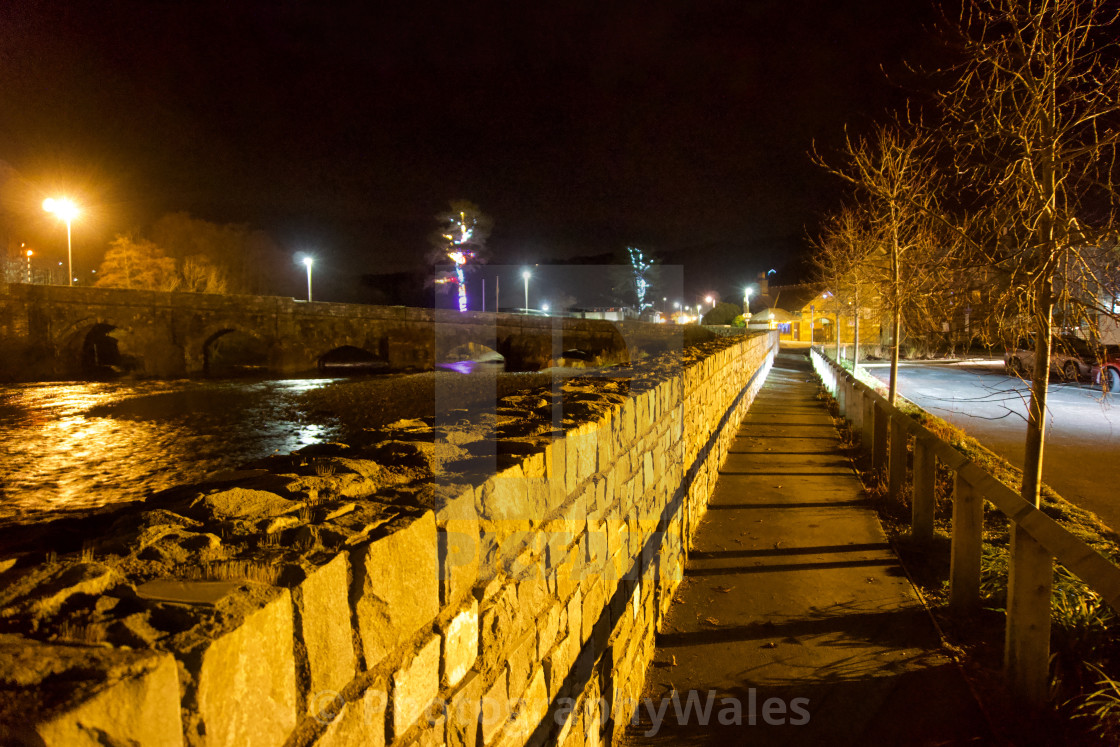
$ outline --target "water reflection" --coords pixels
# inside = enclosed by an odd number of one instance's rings
[[[312,422],[295,405],[296,396],[334,380],[322,378],[266,381],[194,381],[123,383],[114,382],[13,385],[0,389],[0,525],[41,519],[47,514],[97,509],[113,503],[140,499],[150,492],[188,482],[205,474],[278,452],[283,453],[336,437],[337,423]]]

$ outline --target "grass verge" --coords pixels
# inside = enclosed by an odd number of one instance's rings
[[[1060,564],[1055,564],[1053,584],[1049,707],[1045,712],[1026,717],[1009,699],[1001,681],[1009,551],[1009,520],[990,504],[985,504],[980,612],[964,619],[948,611],[953,472],[939,462],[936,477],[935,535],[932,541],[916,541],[910,533],[912,487],[908,479],[898,499],[889,497],[884,476],[876,473],[858,445],[859,436],[839,414],[835,400],[822,388],[857,473],[896,550],[943,632],[947,645],[958,653],[966,673],[997,726],[1016,744],[1071,745],[1120,744],[1120,618],[1096,593]],[[1040,509],[1114,563],[1120,563],[1120,538],[1091,513],[1069,503],[1044,485]],[[956,427],[908,403],[902,409],[1006,485],[1019,486],[1022,472]],[[908,455],[908,469],[912,467],[912,445]]]

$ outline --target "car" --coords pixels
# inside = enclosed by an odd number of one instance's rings
[[[1120,345],[1106,345],[1103,358],[1101,363],[1093,367],[1092,380],[1095,385],[1100,386],[1104,392],[1120,392]]]
[[[1050,372],[1065,381],[1075,382],[1082,379],[1089,379],[1093,372],[1093,366],[1100,358],[1088,341],[1073,335],[1056,335],[1051,340]],[[1008,348],[1005,353],[1005,366],[1010,374],[1023,378],[1030,378],[1034,368],[1034,338],[1020,338],[1013,348]]]

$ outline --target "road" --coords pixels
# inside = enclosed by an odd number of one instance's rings
[[[1116,498],[1120,480],[1120,395],[1105,395],[1088,383],[1073,384],[1052,382],[1049,389],[1046,439],[1042,479],[1067,500],[1097,514],[1111,529],[1120,530],[1120,499]],[[1029,382],[1005,375],[1002,361],[972,361],[952,364],[902,363],[899,370],[899,391],[904,397],[955,425],[1019,467],[1023,464]],[[885,382],[889,377],[889,366],[872,364],[867,371]]]

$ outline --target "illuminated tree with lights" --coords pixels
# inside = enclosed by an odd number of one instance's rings
[[[614,286],[613,291],[616,298],[628,306],[633,306],[641,316],[646,309],[654,307],[652,302],[645,300],[651,297],[656,286],[660,268],[657,265],[657,261],[635,246],[626,246],[626,264],[619,264],[612,272]]]
[[[453,266],[452,273],[436,279],[436,284],[452,284],[456,286],[459,312],[468,311],[468,296],[466,282],[466,267],[470,262],[480,262],[493,222],[473,203],[462,199],[450,202],[450,210],[437,216],[440,227],[432,238],[432,242],[442,256],[450,260]]]

